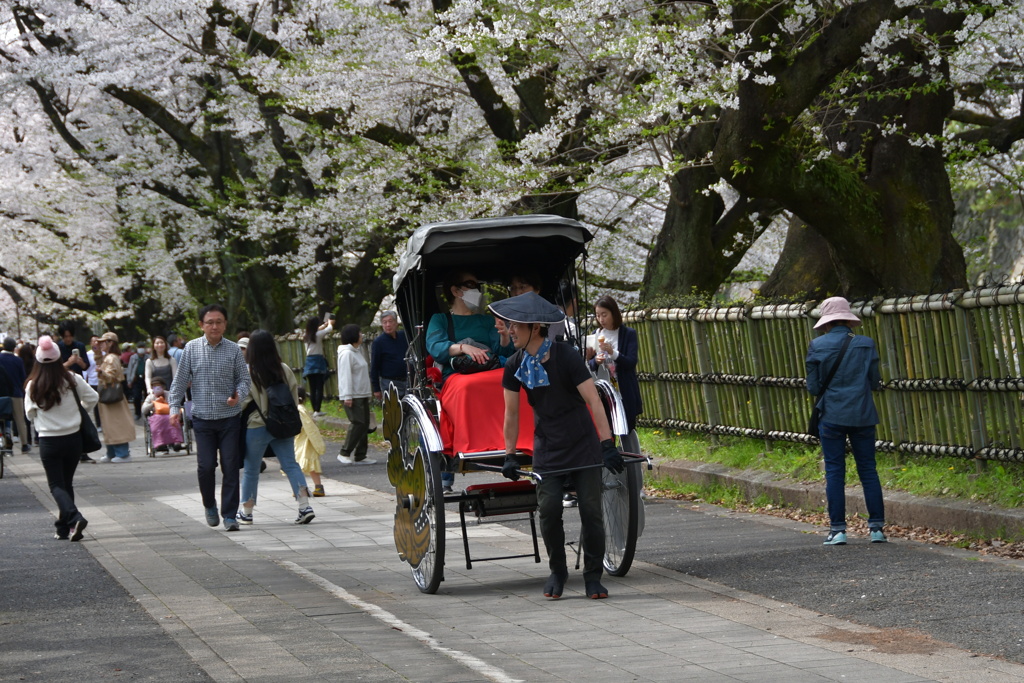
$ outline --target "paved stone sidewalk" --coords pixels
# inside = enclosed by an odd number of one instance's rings
[[[541,596],[546,566],[524,559],[480,563],[466,571],[457,523],[449,528],[446,579],[437,595],[420,594],[394,548],[392,534],[393,497],[326,477],[327,497],[314,499],[317,517],[310,525],[294,526],[296,508],[286,481],[273,465],[261,478],[255,524],[233,534],[206,526],[195,480],[193,457],[177,456],[148,459],[137,455],[133,463],[81,467],[76,479],[79,504],[90,523],[83,544],[214,681],[306,681],[335,680],[388,681],[739,681],[1024,681],[1024,667],[944,647],[927,654],[884,654],[867,645],[876,631],[644,563],[635,563],[627,578],[605,578],[612,597],[598,602],[584,598],[580,574],[573,574],[562,600],[550,601]],[[531,552],[530,537],[498,524],[471,526],[473,554],[496,555]],[[37,457],[9,460],[9,466],[47,508],[54,509]]]

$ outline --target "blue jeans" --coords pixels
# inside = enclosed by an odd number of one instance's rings
[[[846,440],[849,439],[859,478],[863,489],[868,515],[868,527],[874,529],[884,526],[884,507],[882,491],[876,468],[875,454],[876,426],[851,427],[822,422],[819,425],[819,434],[825,463],[826,495],[831,531],[846,531],[845,506]]]
[[[256,503],[261,462],[264,453],[269,445],[277,458],[282,471],[286,474],[294,495],[298,498],[301,490],[307,487],[305,477],[295,459],[293,438],[274,438],[264,426],[246,429],[246,448],[241,485],[241,501],[243,505]],[[308,497],[308,489],[302,493]]]
[[[122,444],[106,445],[106,456],[112,459],[128,457],[130,454],[129,445],[127,442]]]

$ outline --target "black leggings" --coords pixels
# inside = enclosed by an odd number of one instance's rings
[[[39,450],[40,460],[46,475],[48,486],[59,510],[59,515],[55,523],[58,534],[66,537],[71,526],[82,518],[74,502],[73,477],[78,466],[82,450],[82,445],[80,431],[68,435],[39,438]]]
[[[316,374],[310,374],[306,376],[309,386],[309,396],[312,406],[314,412],[320,412],[323,399],[324,386],[326,375],[318,373]]]

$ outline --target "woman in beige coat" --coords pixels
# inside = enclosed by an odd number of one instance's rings
[[[121,399],[112,403],[102,403],[103,389],[122,386],[125,376],[118,352],[118,336],[111,331],[102,335],[101,340],[104,344],[104,355],[97,371],[99,382],[101,401],[98,405],[101,423],[103,427],[103,438],[106,445],[106,455],[99,462],[125,463],[131,461],[129,443],[135,440],[136,431],[131,409],[123,392]]]

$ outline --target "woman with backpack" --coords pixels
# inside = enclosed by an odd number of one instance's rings
[[[243,402],[242,420],[246,427],[244,467],[241,484],[242,509],[236,520],[242,524],[252,524],[262,457],[268,445],[276,456],[282,471],[287,477],[298,502],[298,515],[295,524],[306,524],[314,519],[315,514],[309,503],[310,496],[305,477],[295,459],[294,437],[301,429],[301,419],[298,413],[298,384],[290,368],[282,362],[273,336],[266,330],[256,330],[250,335],[246,355],[252,384],[250,393]]]

